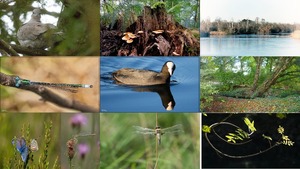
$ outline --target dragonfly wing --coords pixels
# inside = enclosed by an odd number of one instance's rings
[[[177,124],[179,125],[174,125],[174,126],[162,129],[162,133],[166,134],[164,133],[170,133],[183,132],[183,129],[182,124]]]
[[[134,130],[135,128],[135,133],[142,134],[155,134],[155,130],[153,129],[145,128],[138,126],[133,126]]]

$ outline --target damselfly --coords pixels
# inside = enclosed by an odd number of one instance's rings
[[[64,90],[69,91],[75,93],[77,92],[77,89],[75,88],[92,88],[93,86],[94,85],[82,84],[74,84],[58,83],[54,83],[40,82],[36,82],[25,79],[21,79],[22,78],[18,77],[19,76],[15,77],[15,85],[16,87],[25,86],[35,85],[40,86],[50,87]]]
[[[142,134],[144,134],[155,135],[157,139],[159,144],[161,144],[161,137],[163,134],[172,133],[176,133],[183,132],[182,125],[180,124],[176,124],[178,125],[175,125],[171,127],[160,129],[162,128],[158,126],[154,129],[145,128],[138,126],[133,126],[135,129],[135,133]]]

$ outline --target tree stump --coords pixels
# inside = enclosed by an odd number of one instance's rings
[[[195,38],[192,32],[175,21],[171,15],[166,12],[164,5],[160,5],[153,9],[148,6],[144,6],[143,14],[142,16],[138,16],[136,21],[126,28],[126,32],[122,32],[122,20],[125,18],[119,18],[115,23],[111,30],[107,29],[102,29],[100,34],[101,40],[100,46],[101,50],[101,56],[200,56],[200,43],[199,39]],[[199,31],[196,33],[199,34]]]

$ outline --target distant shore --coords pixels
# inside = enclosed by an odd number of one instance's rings
[[[291,34],[292,39],[293,38],[300,39],[300,30],[297,30],[295,31]]]
[[[241,37],[239,36],[254,37],[260,36],[265,37],[275,37],[273,36],[280,37],[286,37],[288,36],[294,38],[300,38],[300,30],[298,30],[292,33],[277,33],[261,34],[241,34],[235,33],[237,34],[231,34],[224,31],[216,31],[204,32],[200,32],[200,37],[208,37],[212,36],[213,37],[218,36],[235,35]]]

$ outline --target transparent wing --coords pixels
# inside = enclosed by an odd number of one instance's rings
[[[135,128],[135,133],[142,134],[155,134],[155,129],[144,128],[139,126],[133,126],[134,130]]]
[[[171,127],[165,128],[161,130],[163,134],[168,133],[169,133],[183,132],[183,129],[182,124],[178,124],[176,125],[175,125]]]

